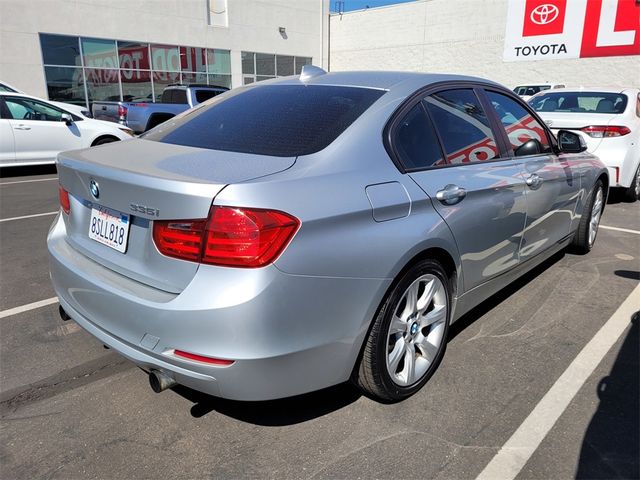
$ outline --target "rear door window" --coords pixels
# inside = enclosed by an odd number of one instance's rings
[[[223,92],[220,91],[199,89],[195,91],[195,98],[197,102],[197,103],[201,103]]]
[[[414,170],[436,166],[445,164],[442,154],[440,146],[431,122],[424,109],[422,104],[418,102],[405,116],[396,127],[394,137],[394,144],[403,165],[407,170]]]
[[[442,141],[448,162],[454,164],[462,164],[496,159],[500,156],[498,147],[488,119],[477,97],[472,89],[456,89],[443,91],[427,96],[424,101]]]
[[[517,157],[519,147],[532,140],[539,142],[539,149],[541,153],[551,151],[551,149],[545,129],[525,108],[513,99],[505,95],[492,91],[486,91],[487,97],[491,103],[505,129],[511,145]]]
[[[356,87],[310,85],[266,85],[243,90],[171,120],[144,135],[144,139],[201,148],[284,157],[306,155],[322,150],[334,140],[379,98],[384,94],[385,90]]]

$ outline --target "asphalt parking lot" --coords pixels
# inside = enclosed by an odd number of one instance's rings
[[[631,319],[640,306],[640,205],[613,201],[606,207],[595,249],[587,256],[565,254],[556,256],[454,324],[443,363],[424,389],[404,402],[388,405],[374,402],[346,384],[292,399],[266,402],[233,402],[213,398],[182,388],[155,395],[149,387],[145,373],[100,344],[72,322],[62,322],[49,280],[45,236],[58,208],[56,172],[50,168],[18,172],[0,179],[0,463],[3,478],[440,478],[476,478],[490,462],[498,469],[485,471],[501,478],[639,478],[639,318]],[[610,335],[611,347],[601,360],[592,352],[610,331],[611,320],[617,319],[622,335]],[[586,381],[576,385],[577,394],[567,396],[567,385],[584,373]],[[516,432],[525,447],[502,448]],[[557,421],[544,409],[540,405],[557,409]],[[508,467],[512,458],[520,459],[521,468]],[[588,353],[574,361],[583,349]]]

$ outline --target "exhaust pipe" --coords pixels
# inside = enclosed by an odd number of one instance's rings
[[[168,375],[158,370],[151,370],[149,373],[149,382],[152,389],[155,393],[159,393],[178,384],[176,381]]]
[[[71,320],[71,318],[66,312],[60,304],[59,306],[59,314],[62,320],[65,321]]]

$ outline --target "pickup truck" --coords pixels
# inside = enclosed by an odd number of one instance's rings
[[[215,86],[190,84],[192,85],[170,85],[162,92],[161,101],[157,103],[143,101],[133,102],[124,102],[102,101],[93,102],[92,107],[93,118],[119,123],[130,128],[137,133],[142,133],[162,123],[178,114],[228,90],[228,88]]]

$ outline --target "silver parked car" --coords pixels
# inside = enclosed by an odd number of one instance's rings
[[[48,235],[52,279],[65,319],[69,316],[99,340],[145,369],[156,392],[178,383],[216,396],[251,401],[291,396],[353,379],[367,394],[386,401],[401,400],[424,386],[444,354],[449,326],[467,311],[570,243],[576,251],[587,253],[594,243],[609,184],[607,170],[575,133],[561,131],[555,139],[534,112],[510,90],[483,79],[461,76],[391,72],[326,73],[316,67],[305,67],[300,77],[287,77],[236,89],[180,115],[132,141],[61,154],[58,159],[61,210]]]

